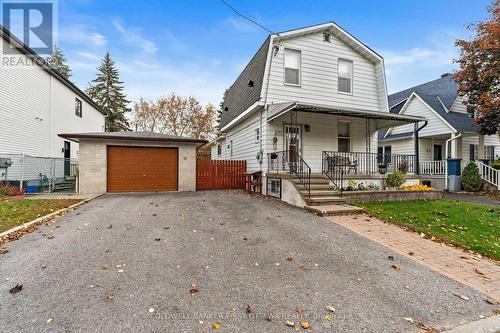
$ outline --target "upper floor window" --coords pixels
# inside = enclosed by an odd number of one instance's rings
[[[338,59],[338,92],[352,94],[352,83],[353,69],[353,65],[352,61],[342,59]]]
[[[75,115],[81,118],[82,116],[82,101],[77,98],[75,98]]]
[[[219,143],[217,145],[217,155],[220,156],[222,155],[222,145],[223,144]]]
[[[296,50],[284,49],[284,69],[285,73],[284,83],[294,85],[300,85],[300,70],[301,52]]]

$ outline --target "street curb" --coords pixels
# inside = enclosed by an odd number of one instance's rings
[[[1,233],[0,234],[0,242],[7,240],[9,235],[16,232],[27,228],[34,225],[38,225],[43,223],[52,219],[58,215],[61,215],[82,205],[90,201],[99,197],[104,194],[97,194],[99,195],[92,196],[65,208],[56,211],[23,224],[10,229]]]

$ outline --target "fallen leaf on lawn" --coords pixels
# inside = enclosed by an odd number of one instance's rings
[[[107,269],[111,266],[107,263],[104,263],[102,266],[102,269]]]
[[[463,300],[467,301],[470,299],[466,296],[461,294],[454,294],[455,296],[461,298]]]
[[[220,322],[215,322],[217,323],[212,324],[212,328],[215,329],[219,329],[221,326]]]
[[[330,311],[331,312],[335,312],[336,311],[335,307],[334,307],[330,305],[326,306],[326,309]]]
[[[21,284],[17,284],[17,285],[9,290],[10,293],[13,294],[17,293],[21,291],[22,291],[23,287],[23,285]]]
[[[297,306],[295,309],[295,312],[300,313],[304,312],[304,310],[301,306]]]
[[[286,321],[285,324],[286,326],[293,327],[295,326],[294,322],[290,321]]]
[[[48,318],[50,319],[47,319],[46,323],[49,324],[54,320],[52,318]]]
[[[247,303],[246,312],[248,313],[252,313],[253,311],[252,307],[248,304]]]
[[[403,319],[411,323],[415,323],[414,322],[413,318],[409,317],[403,317]]]
[[[300,326],[304,329],[308,329],[312,326],[308,323],[310,322],[305,321],[301,321],[300,324]]]
[[[395,265],[391,265],[391,266],[395,271],[399,272],[401,270],[399,266]]]
[[[330,315],[326,315],[324,318],[324,320],[331,321],[332,321],[332,317]]]
[[[191,295],[193,295],[198,292],[198,286],[197,288],[196,284],[192,284],[191,287],[190,291]]]

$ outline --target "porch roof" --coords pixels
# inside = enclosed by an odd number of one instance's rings
[[[271,121],[291,111],[316,113],[317,114],[336,115],[377,120],[376,125],[377,129],[398,126],[410,123],[415,123],[427,120],[424,117],[396,114],[385,112],[360,110],[345,108],[337,108],[321,105],[311,104],[294,101],[269,105],[267,120]]]

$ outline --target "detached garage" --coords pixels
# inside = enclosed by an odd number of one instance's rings
[[[91,194],[111,192],[196,191],[196,149],[208,141],[174,136],[150,132],[106,132],[104,133],[86,133],[60,134],[59,136],[79,143],[79,194]]]

